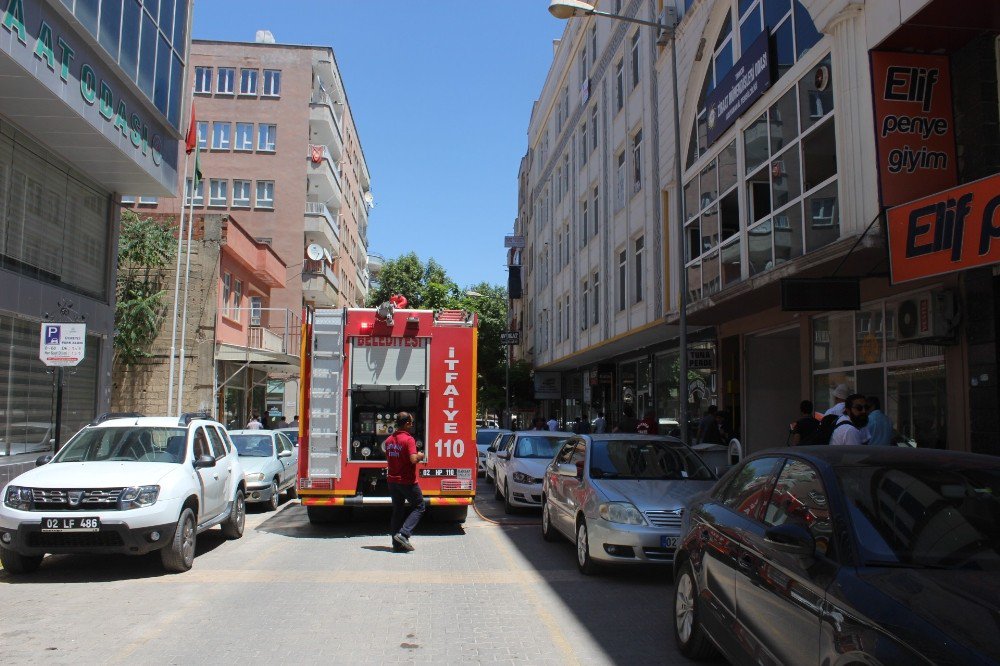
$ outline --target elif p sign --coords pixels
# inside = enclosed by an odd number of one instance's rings
[[[57,366],[69,367],[78,365],[83,359],[85,355],[86,333],[86,324],[78,323],[59,323],[43,322],[40,326],[40,337],[39,358],[48,366]]]

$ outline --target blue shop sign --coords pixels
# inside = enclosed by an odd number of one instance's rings
[[[739,59],[718,85],[708,94],[706,102],[707,114],[707,137],[710,146],[733,125],[736,120],[766,92],[773,82],[773,77],[769,30],[764,30],[762,34],[745,50]]]

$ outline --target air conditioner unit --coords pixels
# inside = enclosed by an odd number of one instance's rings
[[[899,343],[934,344],[955,344],[959,319],[954,292],[947,290],[938,290],[920,293],[900,303],[896,315],[896,338]]]

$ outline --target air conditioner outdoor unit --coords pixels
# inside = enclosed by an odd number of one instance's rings
[[[935,290],[921,293],[901,302],[896,315],[896,338],[899,343],[934,344],[954,344],[959,320],[954,293],[948,290]]]

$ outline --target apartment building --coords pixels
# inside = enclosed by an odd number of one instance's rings
[[[261,311],[288,311],[300,316],[303,308],[353,306],[365,303],[369,283],[367,245],[368,212],[371,204],[370,176],[333,50],[329,47],[277,44],[267,31],[260,31],[256,42],[192,41],[190,83],[193,88],[203,179],[193,190],[190,176],[179,175],[184,206],[193,205],[194,214],[230,214],[255,239],[270,245],[287,269],[281,286],[270,290],[267,297],[251,293],[243,281],[232,275],[226,312]],[[295,370],[275,362],[265,401],[250,396],[255,408],[294,415],[298,396]],[[127,198],[126,202],[142,213],[180,215],[182,199]],[[256,364],[269,365],[264,358]]]
[[[714,403],[726,412],[746,451],[783,445],[799,401],[810,397],[820,410],[830,406],[837,386],[880,398],[899,438],[920,446],[999,453],[996,321],[999,284],[990,243],[964,254],[946,215],[950,200],[967,199],[977,238],[991,236],[981,204],[999,194],[997,70],[998,19],[990,3],[876,0],[667,0],[680,18],[675,31],[679,100],[673,99],[671,49],[656,46],[656,30],[598,17],[571,19],[555,49],[552,66],[532,115],[522,191],[528,202],[513,231],[526,239],[523,315],[526,350],[545,380],[542,406],[566,416],[604,408],[612,421],[624,411],[651,412],[663,423],[677,417],[682,398],[694,417]],[[683,301],[689,323],[689,394],[678,397],[677,320]],[[599,10],[655,21],[664,2],[599,0]],[[900,129],[898,118],[913,118],[941,129],[935,136]],[[914,200],[942,213],[942,222],[926,219]],[[674,105],[679,109],[680,143],[673,141]],[[585,227],[597,232],[593,245],[580,239]],[[676,152],[680,152],[681,174],[673,173]],[[597,187],[597,204],[583,192]],[[572,247],[567,261],[565,230]]]
[[[54,434],[55,376],[39,360],[40,325],[44,322],[86,323],[86,354],[81,364],[64,372],[62,441],[110,405],[112,381],[115,267],[120,193],[135,193],[158,197],[178,196],[178,144],[182,136],[189,43],[190,1],[90,0],[35,0],[0,3],[0,324],[0,455],[48,448]]]

